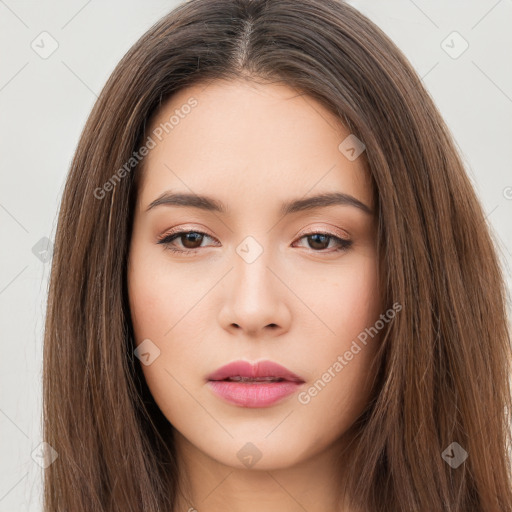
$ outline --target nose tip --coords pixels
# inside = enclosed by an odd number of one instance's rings
[[[221,311],[220,319],[225,326],[230,326],[235,330],[242,331],[253,337],[259,334],[268,333],[276,334],[281,330],[286,330],[290,320],[290,313],[286,303],[286,290],[266,265],[265,261],[261,258],[248,265],[245,261],[240,261],[228,282],[229,291]]]

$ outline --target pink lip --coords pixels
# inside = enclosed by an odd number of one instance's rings
[[[262,361],[252,364],[246,361],[236,361],[220,368],[207,377],[208,384],[213,391],[222,398],[231,403],[244,407],[267,407],[283,399],[296,391],[305,381],[289,370],[278,364],[270,361]],[[284,380],[272,382],[256,381],[239,382],[224,380],[230,378],[235,378],[239,377],[252,379],[261,378],[278,378]]]

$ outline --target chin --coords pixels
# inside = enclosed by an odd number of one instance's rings
[[[266,433],[249,437],[245,436],[227,440],[223,443],[215,442],[215,451],[209,449],[205,451],[207,455],[220,463],[237,469],[260,470],[276,470],[289,468],[302,462],[315,453],[314,446],[307,447],[304,438],[286,436],[286,443],[278,436],[271,440],[272,434],[267,438]],[[315,441],[311,440],[313,445]]]

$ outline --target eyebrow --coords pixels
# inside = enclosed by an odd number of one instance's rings
[[[338,192],[330,192],[309,197],[286,201],[280,206],[280,214],[283,216],[293,213],[314,209],[336,205],[351,206],[359,209],[369,215],[373,215],[371,208],[351,195]],[[208,196],[188,193],[174,193],[167,191],[150,203],[146,210],[146,212],[160,205],[189,207],[196,208],[207,211],[216,212],[224,214],[228,213],[227,207],[220,201]]]

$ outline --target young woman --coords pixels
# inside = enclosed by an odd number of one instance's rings
[[[506,316],[504,281],[484,216],[443,119],[410,64],[382,31],[352,7],[335,0],[191,0],[179,6],[148,31],[123,58],[103,89],[82,134],[64,191],[56,236],[47,313],[44,358],[44,439],[59,455],[45,471],[45,511],[157,512],[196,511],[485,512],[512,511],[510,454],[511,348]]]

